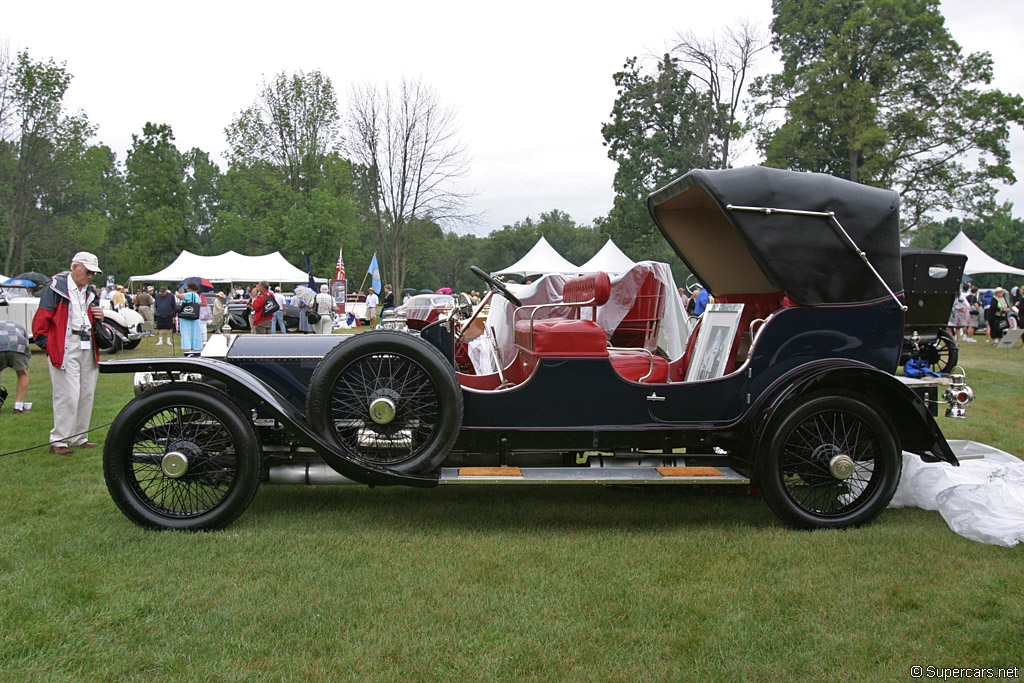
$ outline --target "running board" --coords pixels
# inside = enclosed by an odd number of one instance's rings
[[[442,468],[439,484],[611,484],[632,485],[729,484],[734,485],[749,484],[749,479],[727,467],[662,467],[642,466],[638,467],[517,467],[498,468],[450,467]]]

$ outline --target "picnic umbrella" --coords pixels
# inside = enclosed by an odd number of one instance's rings
[[[198,284],[201,292],[210,292],[214,290],[214,287],[208,279],[202,277],[194,276],[186,278],[179,283],[179,288],[186,287],[188,283],[193,282]]]
[[[40,285],[50,282],[51,278],[38,272],[30,271],[31,272],[26,272],[16,275],[13,279],[27,280],[32,281],[34,287]]]
[[[38,286],[34,281],[26,279],[16,278],[12,278],[2,282],[2,286],[22,287],[34,289]]]

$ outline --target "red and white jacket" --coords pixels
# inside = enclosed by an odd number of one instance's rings
[[[39,308],[34,316],[32,324],[32,333],[36,344],[46,351],[52,365],[58,368],[63,368],[66,337],[69,317],[70,301],[68,287],[68,270],[54,276],[42,294]],[[91,325],[96,324],[90,308],[98,298],[96,290],[91,284],[86,287],[85,307]],[[95,361],[99,361],[99,350],[93,338],[92,348]]]

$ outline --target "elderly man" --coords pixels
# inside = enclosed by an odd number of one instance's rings
[[[16,374],[16,397],[13,410],[14,414],[20,414],[26,412],[31,405],[24,402],[29,386],[29,364],[31,356],[27,332],[23,326],[13,321],[4,320],[0,322],[0,371],[8,367],[12,368]],[[8,395],[6,389],[0,387],[0,407],[4,403]]]
[[[79,251],[72,259],[70,270],[55,275],[42,295],[39,308],[33,320],[33,333],[36,343],[47,352],[52,387],[54,426],[50,433],[50,452],[60,455],[73,455],[72,446],[86,448],[96,447],[87,438],[98,371],[98,349],[94,340],[93,325],[104,317],[96,290],[90,283],[94,275],[101,272],[95,254]]]

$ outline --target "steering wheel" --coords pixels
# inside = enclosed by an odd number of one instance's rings
[[[518,307],[522,307],[522,302],[507,289],[505,285],[476,266],[472,265],[470,267],[472,272],[487,283],[491,289],[498,292],[514,305]]]

